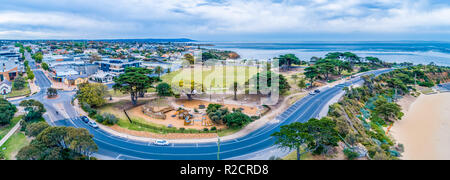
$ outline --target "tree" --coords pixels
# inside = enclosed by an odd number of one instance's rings
[[[304,89],[307,87],[306,84],[306,82],[304,78],[302,78],[299,80],[298,87],[303,90]]]
[[[31,99],[29,100],[27,100],[21,101],[19,105],[25,108],[26,114],[23,118],[26,122],[34,121],[42,119],[42,115],[46,112],[46,110],[41,102]]]
[[[162,97],[171,96],[172,94],[171,86],[169,84],[165,83],[160,83],[156,88],[156,90],[159,96]]]
[[[49,67],[47,63],[42,63],[41,66],[44,70],[48,71],[49,69]]]
[[[297,159],[300,160],[301,155],[310,152],[322,153],[325,150],[330,146],[336,146],[339,141],[338,133],[336,129],[336,123],[330,119],[325,117],[319,120],[314,118],[305,123],[296,122],[289,125],[282,126],[279,132],[275,132],[272,136],[273,136],[277,139],[275,144],[279,145],[284,148],[287,148],[291,150],[296,149],[297,151]]]
[[[86,83],[78,85],[79,90],[77,96],[78,99],[81,104],[85,103],[89,105],[91,107],[99,107],[106,103],[106,100],[103,98],[106,97],[108,93],[107,91],[107,87],[105,85],[98,83]]]
[[[25,134],[28,136],[35,137],[37,137],[41,132],[51,126],[45,122],[36,122],[38,123],[33,123],[29,125],[26,126]]]
[[[280,131],[278,132],[273,133],[272,136],[276,138],[276,140],[275,144],[287,149],[292,150],[296,149],[297,151],[297,160],[301,160],[300,159],[303,154],[310,152],[306,148],[302,153],[302,146],[306,145],[308,141],[312,141],[312,138],[304,130],[304,124],[303,124],[299,122],[296,122],[291,124],[287,125],[281,127]]]
[[[57,89],[53,88],[48,88],[47,91],[47,97],[50,98],[56,97],[58,94],[58,93]]]
[[[85,159],[89,159],[92,154],[98,150],[97,146],[93,140],[93,136],[85,129],[70,127],[48,127],[39,134],[31,143],[20,150],[16,157],[20,160],[68,160]]]
[[[27,79],[32,80],[34,80],[35,76],[33,72],[34,71],[28,71],[27,74]]]
[[[290,68],[292,65],[293,64],[301,64],[301,62],[298,57],[297,57],[293,54],[285,54],[287,55],[282,55],[278,58],[279,60],[279,65],[281,66],[285,66],[287,70],[290,70]]]
[[[228,114],[224,117],[224,121],[227,125],[228,127],[233,128],[240,128],[246,125],[252,121],[251,118],[247,115],[241,112],[237,111],[238,112],[235,112]]]
[[[14,115],[17,111],[17,110],[16,106],[12,104],[8,101],[2,98],[0,98],[0,125],[5,125],[9,124],[12,119],[13,119]]]
[[[304,73],[307,79],[308,78],[310,81],[311,87],[314,86],[314,81],[319,75],[319,71],[316,66],[311,66],[305,69],[305,73]]]
[[[19,90],[24,89],[26,85],[26,81],[25,80],[22,76],[19,76],[15,78],[13,85],[13,89],[15,90]]]
[[[318,61],[316,65],[318,67],[320,74],[324,74],[325,76],[325,80],[327,80],[329,79],[329,75],[334,72],[335,68],[335,64],[334,64],[333,60],[328,59],[324,59],[319,61]]]
[[[385,98],[381,98],[374,102],[375,107],[375,109],[374,107],[375,112],[384,117],[385,121],[391,121],[391,119],[398,120],[396,119],[401,119],[401,118],[404,114],[400,111],[402,110],[400,106],[398,104],[394,103],[389,103]]]
[[[123,93],[129,93],[131,96],[131,100],[134,105],[136,105],[137,104],[138,96],[141,95],[143,96],[145,91],[149,88],[150,88],[152,83],[153,83],[151,78],[145,73],[141,73],[144,72],[150,72],[143,68],[138,68],[132,67],[134,68],[127,68],[124,73],[114,79],[115,83],[114,87],[113,85],[114,90],[118,90],[122,92]]]
[[[32,56],[32,57],[36,62],[37,63],[42,63],[43,57],[42,53],[40,52],[37,53]]]
[[[158,77],[161,77],[161,73],[163,73],[163,68],[161,66],[157,66],[155,69],[155,73],[158,74]]]

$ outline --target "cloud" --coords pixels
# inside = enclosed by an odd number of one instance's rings
[[[74,0],[70,1],[54,0],[35,0],[31,2],[24,0],[6,0],[0,8],[0,38],[6,38],[10,39],[19,36],[25,38],[35,39],[52,37],[59,38],[108,38],[151,37],[192,37],[202,39],[212,39],[220,37],[240,37],[248,35],[256,38],[284,36],[288,34],[294,37],[305,35],[335,34],[335,35],[356,33],[365,34],[400,34],[435,33],[450,34],[450,7],[448,2],[439,0],[375,0],[370,2],[363,0],[220,0],[102,0],[95,1],[89,0]]]

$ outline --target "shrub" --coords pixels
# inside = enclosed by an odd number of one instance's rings
[[[235,113],[228,114],[224,117],[224,121],[227,125],[228,127],[233,128],[239,128],[244,126],[253,121],[252,120],[248,115],[247,115],[243,113],[239,112],[233,112]]]
[[[218,129],[216,127],[212,127],[211,130],[212,131],[216,131]]]
[[[101,115],[98,114],[95,116],[97,121],[98,122],[105,125],[113,125],[117,124],[118,120],[118,118],[112,114],[108,113],[105,113]]]
[[[203,130],[204,132],[208,132],[210,130],[208,128],[204,128]]]
[[[355,152],[348,148],[347,147],[344,151],[344,153],[349,160],[353,160],[359,157],[359,154],[356,152]]]

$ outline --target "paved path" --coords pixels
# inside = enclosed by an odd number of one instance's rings
[[[20,127],[20,120],[7,134],[7,135],[0,140],[0,147],[16,132]]]

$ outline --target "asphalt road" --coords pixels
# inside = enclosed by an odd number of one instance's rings
[[[49,81],[41,71],[35,71],[37,83],[41,88],[41,92],[28,98],[36,99],[44,103],[48,113],[44,117],[51,125],[62,126],[71,126],[79,128],[87,128],[94,136],[94,140],[100,149],[96,155],[113,159],[132,160],[147,159],[170,160],[217,160],[218,147],[217,143],[182,144],[172,144],[166,147],[155,146],[148,142],[140,142],[114,136],[100,129],[93,129],[83,122],[74,117],[79,116],[72,105],[70,103],[74,92],[59,92],[60,98],[56,100],[51,100],[45,99],[45,92],[49,85]],[[279,130],[281,126],[289,124],[293,122],[305,122],[311,118],[316,117],[329,101],[342,92],[343,87],[363,82],[359,77],[348,82],[331,88],[325,89],[319,94],[314,96],[308,96],[299,101],[292,106],[284,113],[278,117],[279,121],[275,123],[267,124],[261,128],[243,137],[233,140],[220,142],[220,159],[228,159],[256,152],[272,147],[275,141],[270,135]],[[53,105],[62,104],[65,112],[55,113],[58,109]],[[390,70],[380,70],[373,72],[367,72],[378,75],[386,72]]]

